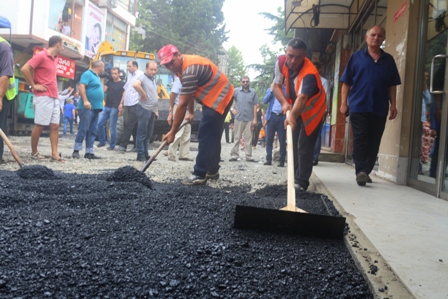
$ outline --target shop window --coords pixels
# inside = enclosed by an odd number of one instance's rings
[[[52,29],[77,40],[81,40],[81,31],[82,15],[84,0],[50,0],[50,8],[48,26]]]
[[[125,49],[126,45],[126,40],[127,24],[113,15],[108,13],[107,17],[106,30],[106,40],[110,42],[114,48],[115,49]]]

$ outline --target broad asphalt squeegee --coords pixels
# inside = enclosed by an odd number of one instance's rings
[[[296,234],[307,236],[338,239],[342,238],[345,226],[345,218],[326,215],[311,214],[301,209],[296,206],[296,197],[294,185],[294,166],[292,136],[292,129],[288,124],[287,129],[287,172],[288,176],[287,185],[287,205],[279,210],[237,205],[235,210],[234,227],[237,228],[249,229]]]

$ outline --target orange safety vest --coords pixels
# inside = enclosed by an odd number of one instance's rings
[[[298,95],[300,90],[303,79],[306,75],[312,74],[315,76],[318,88],[318,93],[307,100],[305,107],[301,114],[302,119],[305,127],[305,131],[307,136],[311,135],[316,128],[321,122],[325,113],[326,109],[326,94],[321,82],[319,74],[317,70],[311,61],[305,57],[303,65],[300,71],[295,80],[296,91],[296,95]],[[295,99],[293,100],[289,99],[290,91],[289,74],[289,70],[285,63],[281,69],[281,70],[286,82],[287,99],[291,103],[295,101]]]
[[[226,75],[220,71],[216,65],[208,59],[194,55],[183,55],[182,74],[186,68],[191,65],[203,65],[210,66],[212,70],[212,76],[210,81],[206,85],[198,87],[197,88],[193,95],[196,101],[201,104],[216,111],[222,115],[226,107],[232,99],[234,92],[234,87],[229,81]],[[182,80],[181,74],[178,73],[177,76]]]

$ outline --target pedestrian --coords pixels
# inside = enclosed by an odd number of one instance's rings
[[[194,102],[195,100],[202,105],[202,116],[199,127],[198,134],[198,152],[192,175],[181,182],[186,185],[192,185],[205,184],[208,179],[215,180],[219,178],[222,129],[225,117],[231,106],[234,89],[225,74],[222,73],[214,63],[207,59],[200,56],[192,55],[182,55],[174,45],[166,45],[158,51],[158,55],[161,65],[165,65],[166,68],[177,75],[182,83],[178,105],[171,129],[163,139],[169,144],[173,142],[176,133],[181,124],[184,120],[191,121],[194,116]],[[187,107],[190,114],[186,117]]]
[[[258,143],[258,142],[260,130],[263,126],[264,121],[265,117],[265,113],[264,109],[259,106],[257,109],[256,116],[257,123],[256,124],[252,132],[252,146],[255,150]]]
[[[79,89],[82,100],[78,104],[79,118],[80,118],[77,135],[76,135],[72,157],[78,159],[80,158],[79,151],[82,150],[82,146],[84,139],[86,147],[84,158],[91,159],[99,159],[102,157],[95,155],[93,150],[98,128],[98,118],[100,113],[103,109],[104,91],[102,79],[98,76],[104,72],[104,64],[100,59],[92,63],[91,68],[84,72],[81,76],[79,84]]]
[[[265,104],[269,104],[266,113],[266,160],[264,165],[272,165],[272,158],[274,138],[276,133],[277,133],[280,146],[280,156],[278,166],[283,167],[285,166],[286,152],[286,130],[284,124],[286,117],[282,112],[282,106],[275,96],[273,91],[274,83],[272,83],[271,87],[267,89],[263,102]],[[283,92],[285,91],[285,87],[283,87]]]
[[[135,81],[144,73],[138,69],[138,62],[134,60],[127,61],[127,69],[129,73],[125,86],[124,85],[125,93],[123,99],[121,103],[124,108],[124,125],[123,132],[119,138],[118,146],[115,147],[115,150],[123,152],[127,151],[127,146],[129,143],[131,135],[134,141],[134,147],[130,152],[136,152],[136,137],[138,118],[136,112],[138,101],[139,103],[140,96],[133,86]]]
[[[10,44],[4,39],[0,36],[0,129],[7,135],[7,119],[17,92],[15,85],[14,70],[14,61],[12,49]],[[0,164],[4,164],[5,160],[3,159],[4,145],[3,138],[0,142]]]
[[[316,67],[319,72],[320,78],[326,94],[326,107],[327,107],[323,120],[323,123],[329,113],[330,105],[330,84],[328,80],[324,77],[323,76],[320,64],[315,64]],[[313,158],[313,166],[317,166],[318,164],[320,154],[321,150],[322,137],[321,136],[323,125],[322,126],[317,138]]]
[[[74,134],[73,128],[73,124],[75,116],[75,111],[76,109],[74,105],[73,106],[73,101],[70,99],[68,99],[67,102],[68,103],[64,105],[63,110],[63,118],[64,116],[63,124],[64,122],[63,130],[63,134],[66,134],[67,132],[67,127],[69,123],[70,125],[70,134]]]
[[[193,159],[189,157],[190,149],[191,129],[191,125],[188,121],[185,126],[179,130],[176,134],[173,142],[169,145],[168,152],[168,160],[172,161],[176,161],[176,153],[179,145],[179,161],[193,161]],[[180,92],[182,87],[180,80],[176,75],[169,95],[170,99],[170,108],[168,118],[167,120],[169,125],[172,125],[172,121],[176,112],[179,101]],[[188,110],[187,112],[187,118],[188,116]]]
[[[282,111],[284,114],[291,109],[289,116],[286,116],[285,125],[290,125],[293,133],[292,142],[294,153],[294,187],[300,191],[306,191],[309,186],[309,179],[311,175],[313,166],[313,155],[316,141],[322,125],[322,121],[326,108],[326,104],[325,99],[326,95],[320,79],[319,73],[311,61],[306,57],[307,45],[300,38],[295,38],[288,42],[285,55],[279,56],[275,64],[274,91],[275,96],[282,105]],[[286,85],[286,94],[283,93],[283,85]]]
[[[252,158],[252,133],[257,123],[257,110],[259,106],[259,101],[255,90],[250,88],[250,81],[248,76],[243,76],[241,79],[242,86],[234,90],[234,102],[230,111],[235,115],[234,127],[235,139],[237,140],[231,150],[229,161],[240,161],[239,154],[240,141],[243,136],[246,162],[259,162]]]
[[[146,65],[145,73],[138,77],[134,82],[133,86],[138,93],[140,98],[136,108],[136,113],[138,118],[136,146],[137,148],[137,161],[147,161],[150,157],[148,153],[148,145],[153,134],[154,124],[155,120],[159,117],[158,110],[158,105],[157,86],[155,82],[155,76],[157,72],[157,63],[154,61],[149,61]]]
[[[124,87],[125,83],[121,79],[119,75],[119,68],[114,66],[111,70],[111,75],[112,79],[108,81],[104,88],[104,92],[107,93],[106,98],[105,105],[102,112],[100,113],[98,123],[98,134],[99,142],[97,147],[101,147],[105,146],[106,142],[106,132],[105,123],[109,120],[110,137],[108,150],[113,150],[117,143],[117,124],[119,111],[123,109],[122,103],[125,91]]]
[[[59,100],[57,84],[57,68],[58,56],[62,50],[63,46],[61,37],[57,36],[53,36],[49,38],[48,48],[44,49],[32,57],[21,69],[23,76],[34,92],[33,105],[35,117],[34,118],[34,127],[31,134],[31,158],[35,160],[42,160],[46,158],[38,152],[38,143],[44,127],[49,126],[50,131],[49,135],[51,147],[51,156],[50,161],[65,162],[63,158],[59,156],[58,148],[59,128],[61,112],[59,104]]]
[[[227,144],[231,143],[230,140],[230,134],[229,136],[230,130],[230,122],[232,118],[231,115],[233,114],[229,111],[226,116],[226,117],[224,121],[224,131],[226,142]]]
[[[396,100],[396,86],[401,84],[399,73],[393,57],[380,48],[386,37],[384,28],[377,26],[372,26],[366,33],[365,37],[367,48],[356,52],[351,56],[341,78],[342,83],[340,112],[344,114],[349,111],[353,135],[353,150],[352,155],[355,165],[356,183],[362,187],[371,182],[370,174],[376,162],[380,144],[389,111],[389,120],[395,119],[397,115]]]
[[[74,95],[70,98],[73,102],[73,105],[76,107],[78,107],[78,103],[81,98],[80,97],[79,92],[77,89],[74,93]],[[77,124],[78,122],[78,112],[79,111],[75,110],[75,114],[74,123]]]
[[[66,103],[67,99],[69,99],[71,95],[74,90],[74,88],[73,88],[69,86],[69,87],[61,92],[58,93],[59,104],[61,111],[63,117],[64,113],[64,107]]]

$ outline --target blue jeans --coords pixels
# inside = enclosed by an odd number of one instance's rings
[[[221,153],[221,139],[224,121],[233,101],[230,101],[222,115],[212,109],[205,106],[202,107],[202,117],[199,125],[198,134],[198,152],[193,174],[198,176],[204,178],[207,172],[214,174],[218,172],[220,167],[219,165]]]
[[[280,147],[280,157],[279,162],[285,162],[286,154],[286,130],[284,126],[284,123],[286,116],[280,112],[279,116],[272,112],[270,119],[267,123],[266,142],[266,161],[272,161],[273,142],[274,140],[275,132],[277,132],[278,139]]]
[[[109,119],[109,126],[111,135],[110,140],[110,147],[113,148],[116,146],[117,140],[117,128],[118,112],[118,108],[113,108],[104,106],[103,111],[100,113],[98,121],[98,130],[99,144],[105,145],[106,141],[106,131],[104,126]]]
[[[70,133],[73,134],[73,125],[74,119],[72,118],[70,118],[66,116],[64,116],[64,118],[63,123],[64,121],[63,131],[64,135],[67,131],[67,125],[69,122],[70,126]]]
[[[148,145],[154,129],[155,113],[149,110],[144,109],[141,105],[137,105],[136,112],[138,120],[137,131],[137,140],[136,144],[138,155],[138,157],[142,157],[146,158],[149,154],[148,153]]]
[[[93,147],[95,139],[97,134],[98,125],[98,117],[101,110],[96,110],[81,109],[79,112],[79,119],[78,132],[75,139],[74,150],[82,150],[82,144],[85,138],[86,148],[85,154],[93,154]]]

